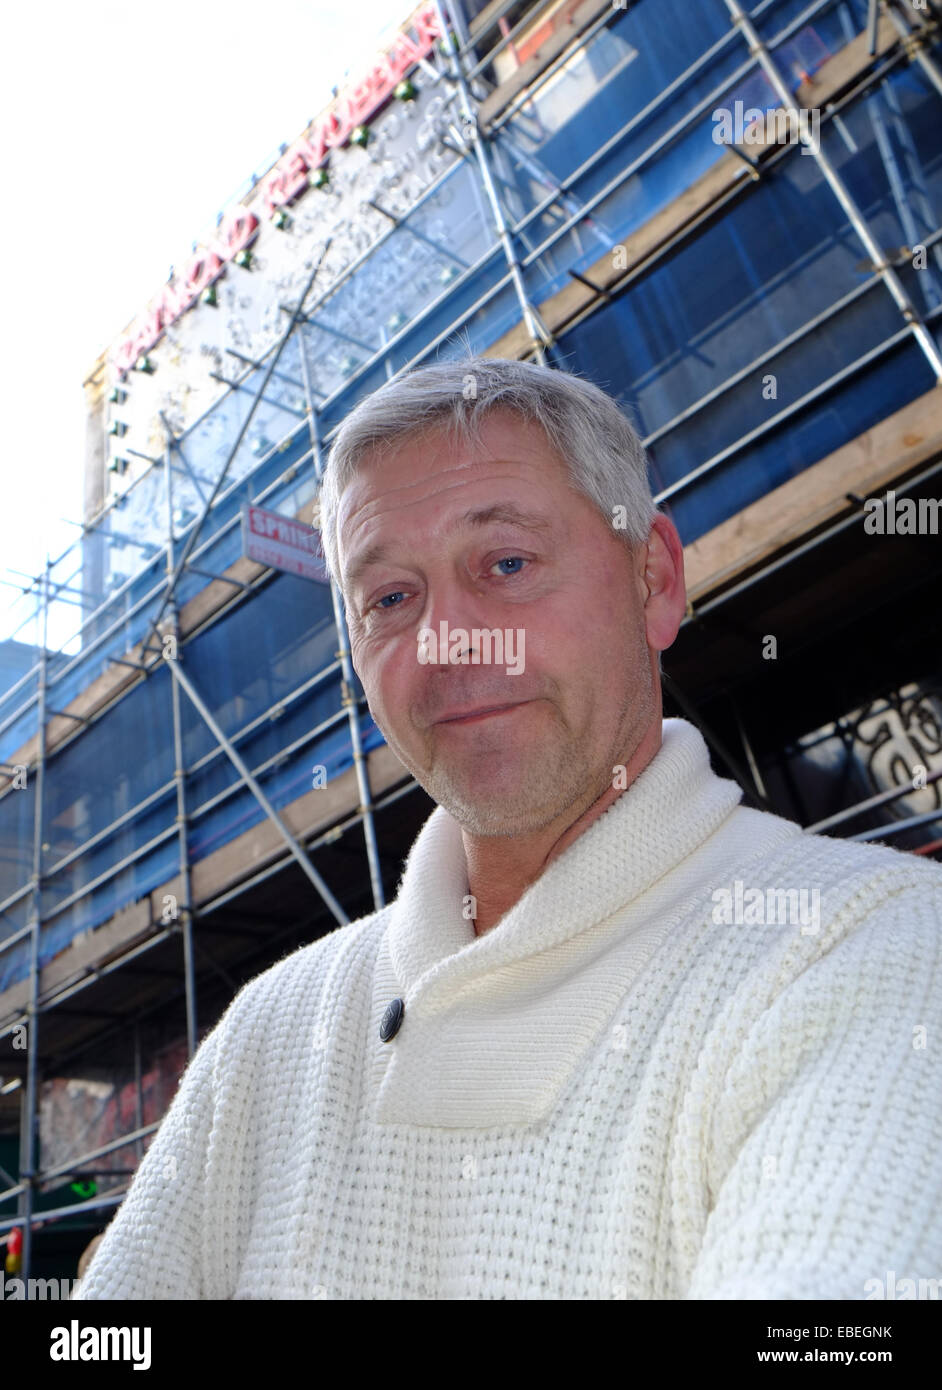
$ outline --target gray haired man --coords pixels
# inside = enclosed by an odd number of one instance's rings
[[[354,660],[375,721],[402,762],[438,804],[410,850],[395,902],[298,950],[246,986],[202,1044],[82,1284],[82,1298],[571,1299],[869,1299],[942,1270],[942,959],[940,866],[892,850],[803,834],[797,824],[744,806],[739,786],[715,774],[697,728],[662,714],[659,655],[674,642],[685,608],[682,547],[675,526],[653,506],[640,441],[616,402],[585,379],[528,363],[474,358],[434,364],[390,382],[353,409],[333,440],[320,496],[324,557],[343,594]],[[786,909],[813,900],[815,914]]]

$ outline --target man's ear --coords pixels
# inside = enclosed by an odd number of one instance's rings
[[[649,648],[658,652],[668,649],[675,640],[686,611],[686,590],[684,574],[683,546],[676,528],[666,516],[659,513],[654,518],[647,541],[642,548],[641,563],[642,592],[644,603],[644,618]]]

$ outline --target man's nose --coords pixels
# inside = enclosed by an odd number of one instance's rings
[[[430,576],[424,609],[418,624],[419,628],[430,628],[438,640],[444,622],[448,634],[461,630],[468,634],[468,641],[461,645],[471,650],[474,646],[471,636],[472,630],[492,627],[493,606],[483,592],[476,592],[471,584],[451,575],[439,577]],[[449,636],[449,649],[452,642]]]

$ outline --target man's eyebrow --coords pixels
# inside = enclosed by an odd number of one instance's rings
[[[498,502],[487,506],[471,510],[458,517],[448,529],[448,535],[466,525],[480,527],[495,523],[509,524],[538,533],[552,532],[553,522],[548,518],[523,511],[511,502]],[[347,572],[346,585],[350,590],[369,567],[385,559],[390,551],[390,544],[386,542],[374,542],[354,559]]]

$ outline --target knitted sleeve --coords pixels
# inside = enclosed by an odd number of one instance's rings
[[[204,1039],[183,1074],[176,1093],[137,1170],[130,1187],[73,1295],[73,1299],[198,1299],[205,1296],[202,1269],[202,1241],[206,1158],[214,1111],[213,1072],[218,1028]]]
[[[770,990],[768,1006],[753,1013],[743,1044],[718,1087],[708,1131],[705,1229],[685,1297],[692,1299],[814,1299],[869,1300],[929,1297],[942,1277],[942,931],[942,878],[928,865],[918,884],[888,896],[829,949],[824,942],[781,990]],[[788,948],[800,959],[800,943]]]

